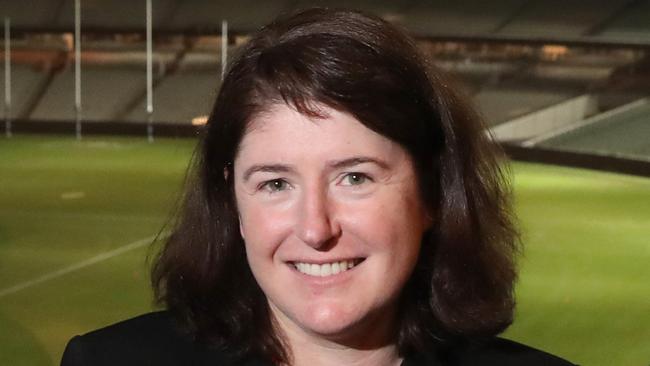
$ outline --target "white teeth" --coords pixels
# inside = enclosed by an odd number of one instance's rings
[[[319,277],[323,277],[337,274],[345,271],[355,266],[356,265],[352,259],[347,261],[343,261],[321,264],[313,264],[301,262],[294,262],[293,264],[296,269],[300,272],[312,276]]]
[[[328,276],[332,274],[331,268],[331,264],[323,264],[320,269],[321,269],[320,273],[321,277],[323,277]]]

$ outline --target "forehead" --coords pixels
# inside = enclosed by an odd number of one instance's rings
[[[321,117],[315,117],[307,116],[284,104],[277,104],[259,114],[251,120],[239,147],[235,161],[245,158],[281,158],[315,156],[323,155],[328,158],[336,158],[340,155],[359,154],[367,154],[383,156],[394,155],[400,148],[397,144],[385,137],[369,129],[351,115],[322,105],[319,110]]]

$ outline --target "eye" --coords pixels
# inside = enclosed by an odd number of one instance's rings
[[[343,178],[341,182],[342,185],[350,185],[348,186],[360,185],[371,179],[364,173],[352,172],[354,173],[347,173]]]
[[[283,191],[289,188],[289,183],[282,179],[274,179],[265,182],[260,185],[260,189],[272,193],[276,192]]]

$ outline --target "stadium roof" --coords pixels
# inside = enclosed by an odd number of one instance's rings
[[[638,45],[644,47],[650,46],[650,0],[494,0],[490,1],[474,0],[347,0],[325,1],[303,0],[153,0],[153,23],[155,32],[220,33],[222,20],[228,20],[231,33],[249,33],[279,14],[310,6],[347,7],[373,12],[389,20],[403,25],[413,33],[421,37],[508,40],[525,40]],[[10,17],[14,31],[72,31],[74,23],[74,0],[0,0],[0,17]],[[145,27],[145,1],[81,0],[82,27],[83,31],[106,32],[143,32]]]

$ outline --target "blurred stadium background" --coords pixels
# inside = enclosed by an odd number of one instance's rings
[[[310,6],[342,6],[370,11],[406,28],[418,41],[424,52],[440,67],[450,72],[483,114],[492,134],[512,157],[517,210],[524,233],[525,252],[522,257],[516,322],[504,336],[547,350],[584,365],[650,365],[650,69],[650,0],[528,0],[294,1],[151,0],[151,34],[147,30],[147,1],[71,0],[0,0],[0,17],[5,19],[0,95],[3,100],[0,143],[0,365],[57,365],[69,337],[151,309],[147,259],[156,252],[151,243],[173,211],[186,167],[219,86],[222,68],[250,33],[279,14]]]

